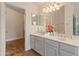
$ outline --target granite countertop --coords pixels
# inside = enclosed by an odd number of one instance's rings
[[[45,38],[56,41],[68,44],[79,47],[79,40],[77,39],[73,39],[69,38],[65,37],[67,38],[62,38],[58,36],[52,36],[45,34],[47,35],[44,35],[40,33],[32,33],[30,34],[36,36],[40,37]]]

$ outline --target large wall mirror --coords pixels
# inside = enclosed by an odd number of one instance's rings
[[[64,5],[63,8],[62,6],[60,10],[57,10],[53,12],[44,14],[32,15],[32,25],[37,25],[44,26],[51,25],[55,25],[56,27],[56,31],[60,33],[64,33],[65,32],[64,27],[65,27],[64,24]]]
[[[56,27],[56,31],[60,33],[64,33],[65,32],[64,27],[65,27],[64,24],[64,5],[63,8],[62,6],[60,10],[56,10],[56,11],[50,13],[42,14],[38,15],[40,14],[36,15],[32,15],[32,25],[36,25],[45,26],[52,24],[50,25],[55,25]]]
[[[64,5],[63,8],[62,6],[60,10],[57,10],[51,13],[48,13],[46,16],[46,26],[50,24],[53,25],[57,26],[56,27],[56,32],[61,33],[65,33],[65,27],[64,29],[65,25],[64,27],[64,20],[65,22],[64,17]]]
[[[36,24],[35,25],[45,26],[45,27],[50,24],[53,25],[57,26],[56,27],[56,32],[70,35],[75,35],[79,36],[79,4],[75,3],[66,3],[66,5],[64,5],[58,10],[52,12],[41,14],[36,15],[33,17],[32,18],[32,25]]]

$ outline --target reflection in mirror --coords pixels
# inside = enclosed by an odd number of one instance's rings
[[[64,16],[64,6],[59,9],[61,10],[57,10],[51,13],[46,14],[46,26],[49,25],[54,25],[56,27],[55,31],[59,33],[65,33],[65,29],[64,26],[65,28],[64,21],[65,23]]]
[[[52,12],[43,14],[33,15],[32,18],[32,25],[36,25],[48,27],[46,26],[50,25],[54,25],[56,27],[55,31],[59,33],[65,33],[65,31],[64,26],[65,28],[64,21],[64,7],[63,5],[60,9]]]
[[[47,33],[47,26],[49,25],[53,25],[57,28],[55,28],[55,33],[62,34],[63,34],[62,37],[65,33],[65,36],[63,37],[65,37],[69,36],[74,38],[74,40],[76,36],[79,36],[79,4],[73,3],[72,4],[68,3],[64,4],[63,2],[63,6],[58,10],[57,10],[50,12],[46,13],[42,11],[46,11],[44,8],[44,6],[40,6],[43,7],[40,9],[43,9],[39,11],[41,12],[35,15],[33,15],[32,20],[32,25],[37,25],[35,26],[34,27],[34,32],[36,27],[36,31],[39,30],[42,32],[46,30]],[[46,6],[47,8],[47,5]]]
[[[33,26],[35,22],[37,24],[35,25],[43,26],[44,24],[44,19],[45,21],[44,16],[45,15],[37,14],[36,15],[32,15],[32,24]]]
[[[33,21],[33,25],[36,25],[37,24],[36,21]]]
[[[37,25],[41,25],[40,22],[40,15],[33,15],[32,18],[32,25],[36,24]]]

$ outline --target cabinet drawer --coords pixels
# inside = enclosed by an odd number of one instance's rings
[[[52,45],[56,47],[58,47],[58,42],[48,39],[46,39],[46,43]]]
[[[75,56],[75,54],[73,53],[68,52],[64,50],[60,50],[60,54],[58,55],[63,56]]]
[[[77,47],[66,44],[60,43],[60,49],[62,49],[72,53],[75,53],[75,50],[77,50]]]

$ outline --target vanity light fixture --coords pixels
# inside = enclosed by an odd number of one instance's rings
[[[48,6],[47,6],[43,8],[43,12],[47,13],[58,10],[60,9],[62,5],[59,3],[53,2],[55,3],[49,3]]]

